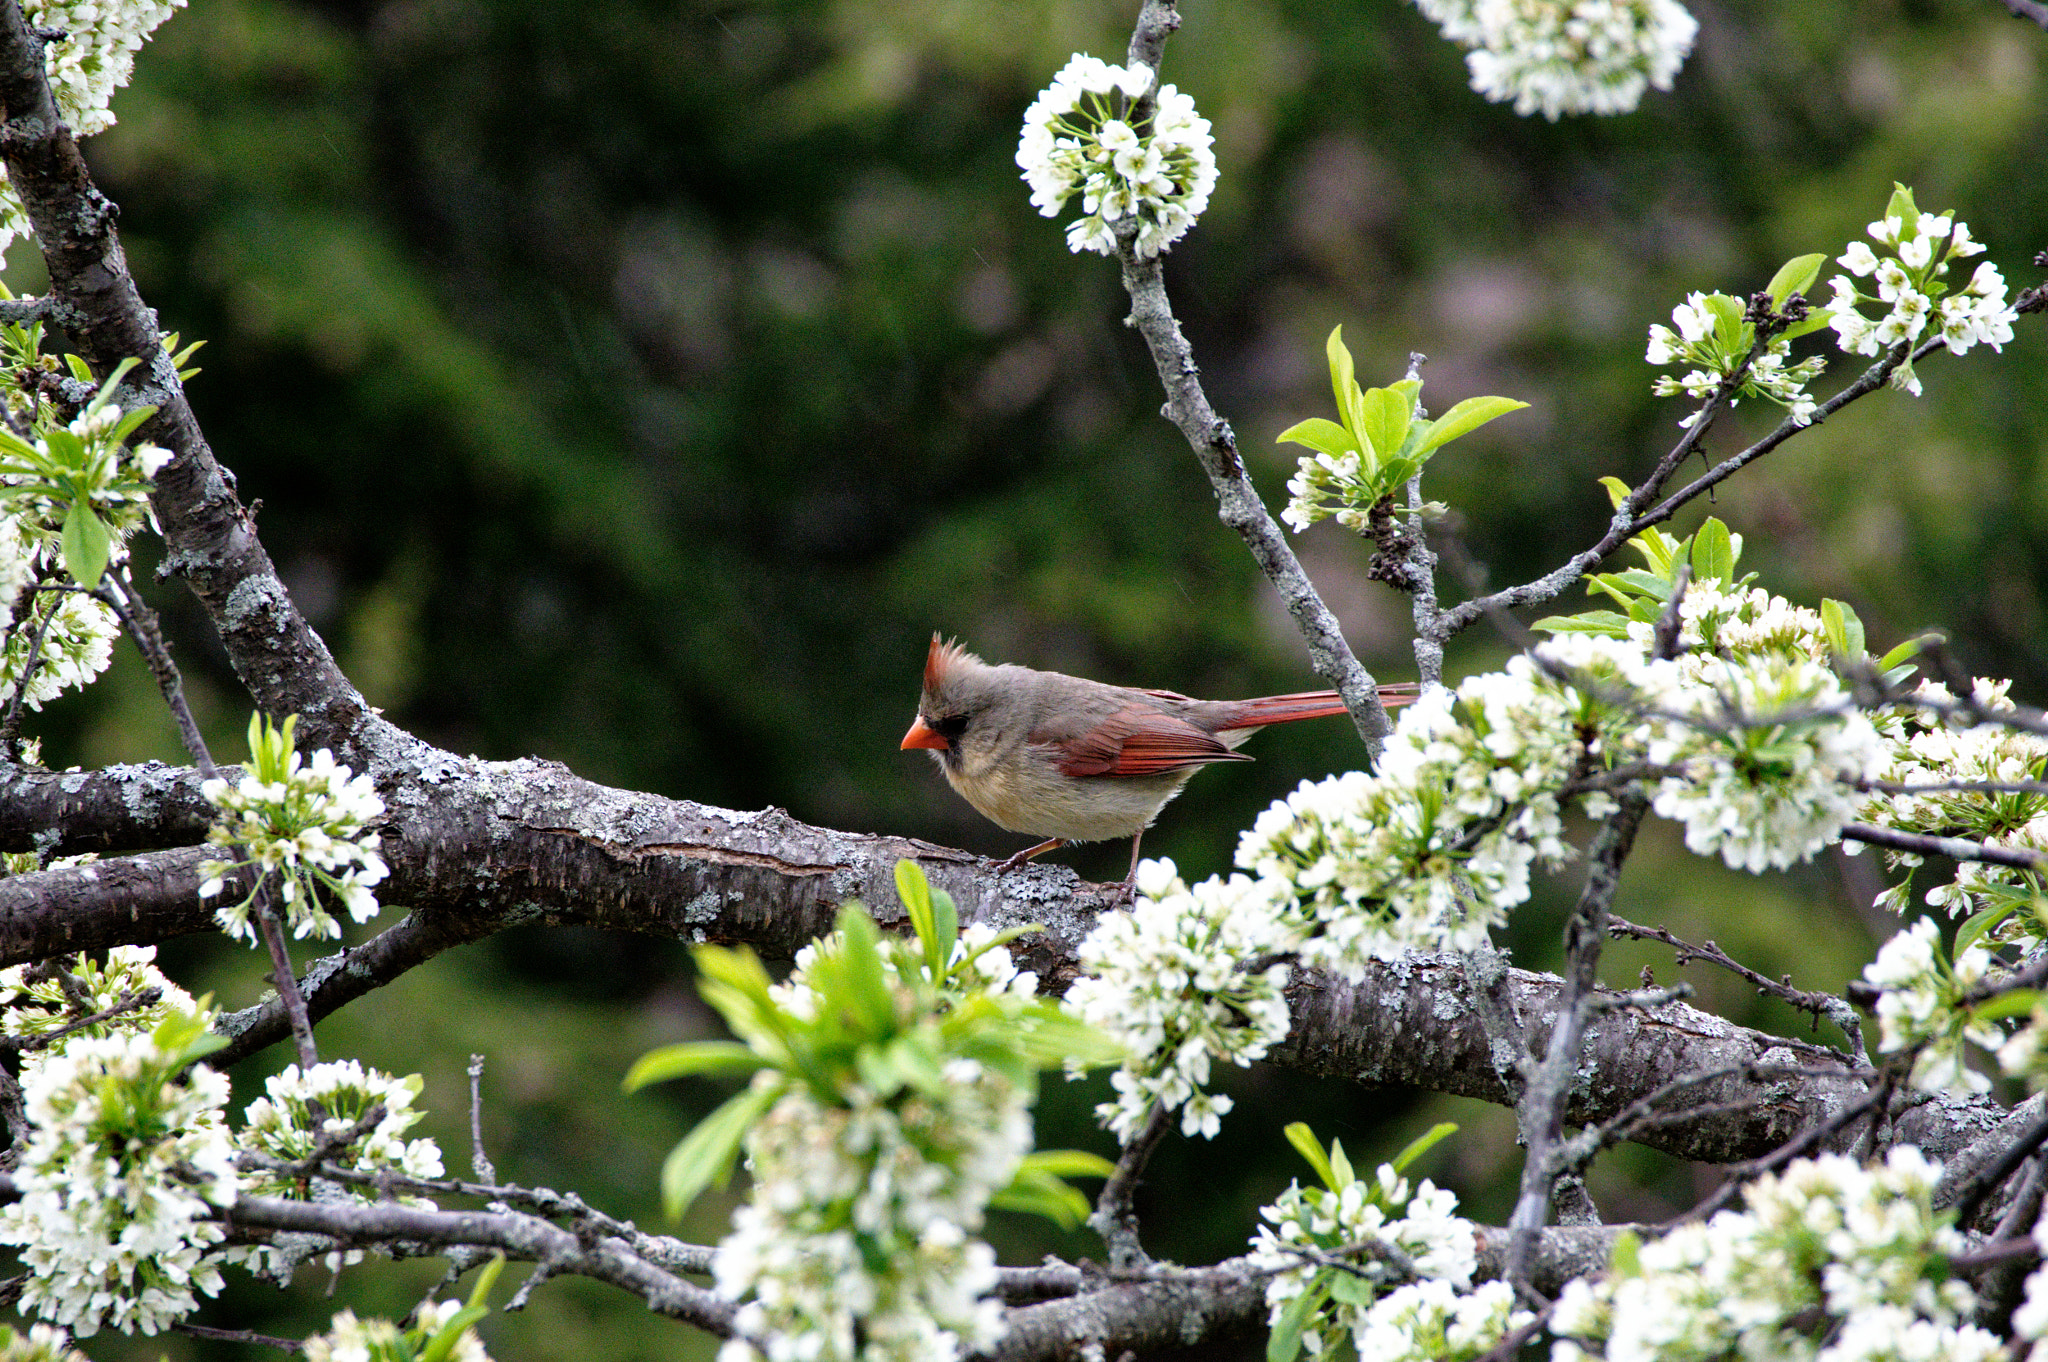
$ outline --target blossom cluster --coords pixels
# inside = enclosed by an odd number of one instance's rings
[[[23,966],[0,972],[5,1034],[27,1038],[20,1079],[30,1131],[15,1177],[22,1199],[0,1213],[0,1243],[18,1244],[29,1275],[22,1298],[24,1308],[86,1337],[106,1326],[153,1335],[220,1290],[222,1263],[275,1271],[287,1262],[272,1246],[225,1246],[214,1212],[244,1193],[304,1198],[306,1184],[282,1174],[240,1171],[240,1156],[255,1153],[300,1165],[315,1156],[364,1172],[393,1171],[419,1179],[441,1175],[441,1155],[432,1140],[401,1138],[422,1116],[412,1105],[422,1085],[418,1076],[395,1079],[351,1062],[322,1064],[303,1074],[295,1067],[267,1081],[267,1095],[248,1106],[241,1130],[230,1133],[223,1114],[230,1090],[225,1076],[192,1061],[224,1042],[208,1034],[208,1014],[154,967],[154,947],[111,949],[103,962],[79,956],[62,961],[67,980],[34,976]],[[379,1188],[346,1189],[319,1182],[315,1195],[381,1197]],[[113,1012],[85,1026],[79,1018]],[[154,991],[155,1001],[132,1005]]]
[[[1976,679],[1971,686],[1972,708],[1992,718],[1980,722],[1955,710],[1956,696],[1943,684],[1925,681],[1912,696],[1922,704],[1906,704],[1880,717],[1888,740],[1888,764],[1873,777],[1883,784],[1922,788],[1869,792],[1857,814],[1860,821],[1904,831],[1941,833],[2012,851],[2048,853],[2048,795],[1992,786],[2023,786],[2048,776],[2048,738],[1996,721],[1996,716],[2016,709],[2007,692],[2010,682]],[[1958,918],[1988,909],[2030,904],[2034,896],[2033,877],[2025,870],[1984,861],[1958,862],[1953,878],[1927,891],[1923,901]],[[1879,896],[1878,904],[1903,913],[1913,891],[1912,873]],[[1924,858],[1912,852],[1886,851],[1888,865],[1916,869]],[[2016,913],[2011,927],[2024,930],[2031,919]]]
[[[1104,914],[1078,950],[1083,976],[1070,987],[1068,1009],[1121,1042],[1132,1056],[1111,1078],[1117,1097],[1097,1110],[1117,1139],[1128,1144],[1143,1128],[1155,1102],[1182,1111],[1182,1133],[1213,1138],[1232,1103],[1230,1097],[1205,1093],[1212,1059],[1248,1067],[1288,1034],[1289,1014],[1284,989],[1290,969],[1284,962],[1249,971],[1245,963],[1276,950],[1289,936],[1279,917],[1282,904],[1275,880],[1209,879],[1190,891],[1170,860],[1145,860],[1138,868],[1132,909]]]
[[[1860,1362],[1921,1357],[1949,1362],[1986,1362],[2005,1354],[2003,1340],[1966,1322],[1976,1301],[1970,1285],[1945,1271],[1945,1260],[1966,1248],[1965,1240],[1931,1204],[1941,1168],[1911,1146],[1898,1146],[1882,1164],[1867,1168],[1842,1155],[1827,1155],[1794,1163],[1780,1174],[1763,1176],[1746,1188],[1744,1209],[1722,1211],[1708,1221],[1683,1224],[1638,1251],[1634,1262],[1597,1279],[1577,1278],[1562,1292],[1548,1325],[1557,1338],[1552,1362],[1653,1357],[1817,1357],[1828,1362]]]
[[[736,1318],[737,1334],[721,1349],[722,1362],[745,1362],[763,1355],[772,1362],[940,1362],[990,1347],[1001,1334],[1000,1303],[985,1298],[996,1282],[994,1250],[968,1235],[980,1227],[989,1198],[1009,1182],[1032,1140],[1025,1089],[973,1060],[958,1057],[946,1065],[941,1086],[897,1093],[886,1101],[854,1083],[836,1104],[823,1102],[808,1088],[791,1088],[750,1128],[744,1144],[755,1191],[714,1253],[712,1270],[719,1293],[744,1302]],[[754,1081],[771,1085],[778,1077],[765,1069]]]
[[[1944,956],[1935,919],[1923,917],[1888,940],[1862,974],[1866,982],[1882,990],[1877,1005],[1881,1053],[1915,1052],[1911,1083],[1923,1091],[1983,1092],[1991,1086],[1989,1078],[1969,1068],[1965,1061],[1964,1041],[1996,1050],[2007,1038],[1996,1024],[1973,1018],[1963,1004],[1964,997],[1991,972],[1994,960],[1982,944],[1969,945],[1951,963]]]
[[[944,1362],[989,1348],[1003,1332],[993,1250],[973,1236],[993,1196],[1011,1186],[1033,1145],[1029,1109],[1038,1068],[1060,1057],[1033,1053],[1047,1025],[1073,1026],[1036,993],[1036,975],[1016,969],[1003,945],[1011,935],[978,924],[956,934],[951,901],[907,865],[896,876],[918,931],[917,947],[883,940],[857,904],[841,910],[839,930],[801,950],[789,981],[773,985],[750,953],[699,948],[707,995],[764,1060],[749,1091],[727,1105],[762,1109],[738,1140],[755,1185],[711,1261],[716,1289],[741,1304],[722,1362]]]
[[[1085,215],[1066,229],[1070,250],[1113,254],[1116,248],[1115,224],[1131,219],[1137,226],[1134,248],[1141,258],[1153,258],[1182,236],[1206,208],[1217,174],[1209,122],[1196,113],[1192,98],[1171,85],[1160,86],[1147,107],[1156,74],[1144,65],[1119,66],[1077,53],[1027,110],[1015,159],[1032,191],[1031,203],[1051,218],[1078,192]]]
[[[1438,26],[1446,39],[1471,49],[1466,58],[1474,90],[1496,103],[1512,99],[1517,115],[1539,112],[1553,122],[1566,113],[1618,114],[1634,111],[1646,89],[1669,90],[1692,47],[1699,24],[1677,0],[1416,0],[1418,10]]]
[[[0,492],[24,520],[26,532],[54,539],[77,506],[91,507],[118,541],[150,519],[149,498],[155,476],[174,457],[170,450],[148,443],[129,444],[127,436],[156,410],[153,406],[126,410],[111,400],[111,382],[70,421],[51,425],[27,440],[11,431],[0,431]]]
[[[1250,1264],[1270,1274],[1266,1288],[1271,1324],[1277,1328],[1302,1297],[1327,1291],[1332,1273],[1342,1273],[1370,1289],[1330,1292],[1301,1331],[1301,1348],[1312,1356],[1335,1355],[1347,1334],[1355,1341],[1360,1358],[1446,1356],[1426,1349],[1429,1342],[1454,1335],[1452,1356],[1477,1356],[1529,1317],[1510,1310],[1513,1297],[1489,1288],[1467,1295],[1477,1258],[1472,1225],[1456,1215],[1456,1195],[1425,1180],[1413,1190],[1391,1165],[1381,1165],[1373,1179],[1351,1177],[1347,1166],[1338,1173],[1339,1187],[1301,1187],[1297,1181],[1260,1214],[1265,1221],[1251,1241]],[[1388,1289],[1388,1284],[1412,1272],[1419,1280]]]
[[[414,1362],[463,1307],[461,1301],[424,1301],[414,1310],[412,1328],[402,1330],[391,1321],[377,1317],[362,1319],[346,1309],[333,1316],[330,1329],[304,1340],[304,1355],[308,1362]],[[448,1362],[492,1362],[474,1330],[465,1330],[442,1357]]]
[[[1840,829],[1854,818],[1861,801],[1853,785],[1880,770],[1886,754],[1876,727],[1854,704],[1835,672],[1813,661],[1761,655],[1711,664],[1704,684],[1683,686],[1669,692],[1664,702],[1679,721],[1660,725],[1646,748],[1649,762],[1681,772],[1658,781],[1653,801],[1654,812],[1685,825],[1687,848],[1702,856],[1719,854],[1728,866],[1756,872],[1803,862],[1838,838]]]
[[[238,903],[218,907],[215,919],[231,936],[257,940],[249,910],[272,876],[278,881],[277,893],[295,936],[338,937],[341,929],[322,899],[338,902],[357,923],[372,919],[380,909],[372,890],[389,872],[379,852],[379,837],[365,828],[385,810],[368,776],[356,776],[323,747],[307,763],[291,744],[296,715],[274,730],[258,715],[251,718],[251,769],[235,785],[218,776],[202,783],[202,793],[224,816],[207,834],[211,845],[240,850],[241,859],[202,862],[201,898],[220,896],[228,875],[245,865],[259,868],[259,886]]]
[[[1745,396],[1759,396],[1783,406],[1796,424],[1809,425],[1817,409],[1805,386],[1823,371],[1826,361],[1818,356],[1795,362],[1789,360],[1790,337],[1782,332],[1768,339],[1762,352],[1749,356],[1754,344],[1754,325],[1740,321],[1740,304],[1716,294],[1723,306],[1717,308],[1709,296],[1694,291],[1672,314],[1677,331],[1657,323],[1650,326],[1646,360],[1653,365],[1694,365],[1683,377],[1666,375],[1655,380],[1652,391],[1661,397],[1683,393],[1700,401],[1712,396],[1741,368],[1741,380],[1728,400],[1731,408]],[[1679,423],[1688,429],[1700,415],[1697,411]]]
[[[1902,187],[1895,193],[1886,217],[1868,225],[1868,235],[1886,251],[1881,255],[1862,242],[1853,243],[1839,259],[1850,273],[1833,277],[1829,320],[1843,352],[1871,356],[1898,345],[1914,346],[1934,334],[1957,356],[1982,342],[1999,351],[2012,338],[2017,312],[2006,300],[2007,285],[1995,264],[1981,261],[1963,288],[1953,292],[1943,278],[1950,264],[1986,250],[1952,214],[1936,215],[1915,210],[1910,193]],[[1893,383],[1916,395],[1922,390],[1909,362],[1894,372]],[[1878,303],[1886,310],[1875,320],[1860,310],[1865,303]],[[1850,276],[1871,281],[1876,297],[1864,294]]]
[[[402,1138],[425,1114],[412,1106],[424,1083],[417,1074],[400,1079],[350,1060],[320,1064],[303,1071],[296,1064],[265,1080],[265,1095],[249,1104],[236,1139],[240,1148],[297,1166],[313,1156],[342,1168],[367,1173],[390,1170],[412,1178],[437,1178],[444,1172],[441,1151],[433,1138]],[[244,1190],[254,1195],[306,1199],[309,1189],[300,1176],[254,1169],[245,1175]],[[228,1250],[225,1260],[275,1274],[289,1260],[271,1247],[259,1245]],[[321,1196],[378,1201],[384,1194],[377,1186],[321,1183]],[[362,1260],[360,1249],[331,1256],[336,1267]],[[430,1208],[435,1204],[422,1196],[398,1196],[399,1204]]]
[[[1262,814],[1238,845],[1237,864],[1263,881],[1275,882],[1291,905],[1282,915],[1299,937],[1300,959],[1351,978],[1361,977],[1369,962],[1420,949],[1470,949],[1528,896],[1533,863],[1561,864],[1574,853],[1564,838],[1559,790],[1586,759],[1605,764],[1639,723],[1629,681],[1647,676],[1642,654],[1624,641],[1577,635],[1544,646],[1545,666],[1527,656],[1514,659],[1503,672],[1466,678],[1455,693],[1435,688],[1404,710],[1374,773],[1352,772],[1304,785]],[[1597,794],[1590,802],[1596,814],[1608,806]]]
[[[185,4],[185,0],[23,0],[23,16],[30,28],[63,35],[47,42],[45,64],[59,114],[75,135],[82,137],[104,130],[115,121],[109,109],[113,93],[130,81],[135,53],[163,21]],[[33,235],[24,207],[0,168],[0,252],[17,238]]]
[[[113,1012],[113,1016],[70,1032],[74,1036],[101,1036],[150,1031],[173,1015],[190,1015],[198,1009],[190,995],[155,967],[156,947],[123,945],[110,948],[103,959],[78,955],[62,963],[68,979],[22,964],[0,972],[0,1032],[10,1037],[46,1037],[74,1026],[82,1015]],[[153,992],[155,1002],[138,1002]]]
[[[124,1331],[154,1334],[196,1307],[198,1295],[216,1295],[223,1283],[209,1252],[224,1234],[208,1215],[237,1195],[233,1145],[221,1113],[229,1092],[226,1078],[199,1064],[181,1074],[185,1047],[160,1044],[168,1027],[153,1032],[69,1037],[61,1049],[24,1066],[21,1078],[25,1114],[33,1127],[14,1177],[22,1199],[0,1211],[0,1242],[18,1245],[28,1274],[21,1305],[83,1337],[109,1324]]]
[[[0,704],[9,703],[27,678],[22,698],[33,710],[68,689],[82,689],[107,668],[120,627],[114,612],[99,599],[76,591],[40,591],[23,603],[23,590],[56,568],[55,538],[30,527],[16,513],[0,511],[0,631]]]
[[[42,1324],[35,1324],[20,1332],[9,1326],[0,1326],[0,1362],[91,1362],[84,1354],[71,1347],[69,1335],[65,1331]]]

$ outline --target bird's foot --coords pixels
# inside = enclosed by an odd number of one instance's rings
[[[1067,844],[1066,839],[1054,838],[1018,852],[997,865],[995,873],[999,875],[1009,873],[1021,868],[1030,860],[1046,852],[1057,849]]]

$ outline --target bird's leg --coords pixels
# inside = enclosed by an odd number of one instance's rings
[[[1131,860],[1126,878],[1112,896],[1112,902],[1131,902],[1135,895],[1135,877],[1140,857],[1139,851],[1143,829],[1133,837]]]
[[[1006,859],[997,866],[996,873],[1001,874],[1019,869],[1028,861],[1046,852],[1054,850],[1068,844],[1066,839],[1053,838],[1023,850]]]

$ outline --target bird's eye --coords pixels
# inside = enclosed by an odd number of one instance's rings
[[[963,714],[955,714],[932,718],[925,720],[927,726],[950,744],[958,741],[963,734],[967,724],[967,717]]]

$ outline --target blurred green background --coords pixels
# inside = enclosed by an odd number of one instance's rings
[[[130,260],[165,328],[208,341],[190,396],[297,599],[374,703],[432,742],[496,759],[540,753],[604,783],[1006,854],[1018,845],[953,797],[921,754],[900,752],[927,637],[942,629],[988,657],[1220,697],[1313,687],[1301,647],[1171,428],[1110,263],[1067,254],[1059,226],[1034,215],[1011,160],[1022,108],[1074,50],[1120,60],[1133,7],[1058,0],[827,0],[779,5],[621,0],[204,0],[163,27],[88,153],[115,201]],[[1405,4],[1189,0],[1165,70],[1214,122],[1223,177],[1208,216],[1169,257],[1166,276],[1210,388],[1276,509],[1292,462],[1273,436],[1329,404],[1321,341],[1340,322],[1367,383],[1390,381],[1421,350],[1432,408],[1491,392],[1532,402],[1441,458],[1431,488],[1496,586],[1534,575],[1597,537],[1609,513],[1598,475],[1638,476],[1675,437],[1680,407],[1650,397],[1644,333],[1692,289],[1752,292],[1790,255],[1845,247],[1903,179],[1929,210],[1957,209],[2018,291],[2048,239],[2048,38],[1988,0],[1699,4],[1700,41],[1676,88],[1623,119],[1524,120],[1468,91],[1461,57]],[[1926,397],[1876,396],[1724,487],[1715,510],[1748,539],[1743,566],[1795,600],[1848,599],[1881,647],[1929,625],[1950,629],[1971,666],[2048,695],[2042,616],[2048,530],[2048,343],[2036,318],[2004,352],[1925,362]],[[721,1092],[709,1083],[620,1098],[616,1079],[643,1048],[708,1028],[680,948],[590,933],[526,932],[454,954],[321,1028],[326,1051],[422,1074],[451,1169],[465,1165],[466,1055],[487,1054],[485,1132],[501,1176],[570,1189],[658,1228],[652,1190],[661,1154]],[[1505,1112],[1261,1070],[1233,1077],[1240,1106],[1216,1144],[1169,1144],[1148,1187],[1154,1252],[1194,1262],[1236,1252],[1295,1166],[1276,1133],[1297,1118],[1372,1160],[1446,1116],[1465,1127],[1422,1168],[1498,1219],[1518,1162]],[[1660,827],[1639,850],[1620,908],[1812,987],[1836,987],[1869,957],[1874,857],[1758,879],[1701,867]],[[1344,724],[1262,734],[1255,765],[1206,774],[1146,841],[1192,877],[1227,868],[1237,830],[1293,784],[1360,760]],[[500,1359],[708,1356],[709,1346],[603,1287],[567,1279],[484,1331]],[[126,655],[106,682],[40,718],[53,764],[180,756],[143,670]],[[1328,522],[1297,542],[1364,659],[1383,679],[1410,677],[1406,601],[1365,579],[1360,547]],[[202,1322],[302,1335],[340,1306],[402,1312],[433,1268],[355,1269],[330,1301],[315,1270],[287,1297],[237,1279]],[[1657,1216],[1692,1199],[1713,1173],[1627,1150],[1601,1164],[1593,1188],[1613,1217]],[[238,757],[246,712],[188,600],[159,592],[218,753]],[[197,941],[165,953],[179,977],[241,1006],[261,991],[253,956]],[[1042,1143],[1108,1148],[1085,1114],[1097,1090],[1048,1084]],[[1517,962],[1551,963],[1569,876],[1517,917]],[[1704,1002],[1754,1025],[1803,1025],[1730,981],[1699,976]],[[1004,1222],[1005,1261],[1096,1251],[1089,1238]],[[254,1356],[231,1345],[98,1338],[98,1358]],[[1673,979],[1668,953],[1615,948],[1605,977]],[[1723,455],[1776,421],[1745,404],[1708,442]],[[1497,665],[1509,645],[1477,630],[1455,650],[1455,673]],[[1120,846],[1064,854],[1091,878],[1121,875]],[[236,1072],[238,1103],[253,1095],[271,1055]],[[707,1201],[683,1232],[715,1238],[720,1207]],[[10,283],[35,287],[30,249],[14,248]]]

